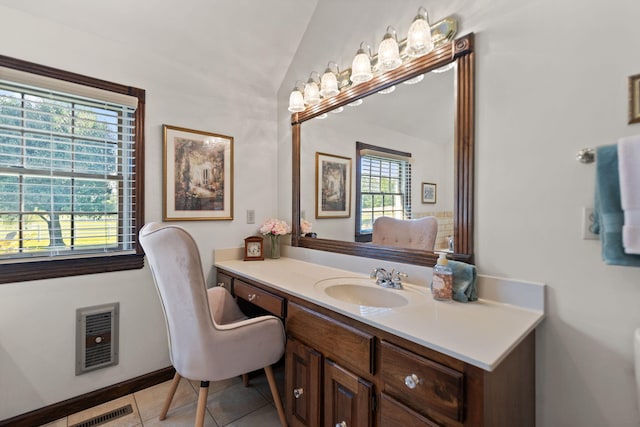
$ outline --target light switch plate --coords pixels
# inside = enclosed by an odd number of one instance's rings
[[[246,223],[249,224],[254,224],[255,222],[255,210],[251,209],[250,209],[246,211]]]

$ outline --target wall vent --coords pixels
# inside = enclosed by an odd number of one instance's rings
[[[121,407],[76,424],[71,425],[70,427],[93,427],[105,424],[125,416],[133,413],[132,405],[128,403],[128,405]]]
[[[118,353],[119,303],[114,303],[103,305],[76,309],[76,376],[90,371],[118,364]]]

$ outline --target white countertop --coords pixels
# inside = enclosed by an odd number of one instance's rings
[[[388,290],[407,298],[408,304],[395,308],[372,308],[349,303],[328,296],[316,283],[321,280],[335,277],[366,279],[375,287],[374,281],[361,274],[289,258],[281,258],[276,260],[255,261],[229,260],[215,262],[216,266],[324,307],[354,319],[468,363],[488,371],[494,370],[516,345],[541,322],[544,316],[544,312],[482,299],[469,303],[434,301],[428,287],[405,284],[405,290]]]

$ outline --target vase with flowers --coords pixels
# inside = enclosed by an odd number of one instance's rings
[[[291,232],[291,228],[285,221],[272,218],[265,221],[258,231],[265,236],[269,236],[270,242],[270,258],[275,259],[280,258],[280,241],[279,243],[280,236],[288,234]]]

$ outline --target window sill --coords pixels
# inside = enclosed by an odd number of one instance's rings
[[[0,265],[0,284],[74,276],[136,269],[141,269],[144,265],[144,254],[129,254],[127,255],[104,256],[70,259],[16,263]]]

